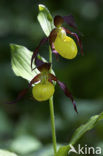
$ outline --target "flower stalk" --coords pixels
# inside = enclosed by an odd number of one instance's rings
[[[57,151],[56,138],[55,123],[55,119],[54,112],[53,99],[53,98],[52,96],[49,100],[50,110],[51,121],[52,133],[53,146],[54,150],[54,154],[56,154]]]
[[[55,123],[54,109],[53,102],[53,96],[49,99],[50,111],[51,122],[52,134],[53,146],[54,150],[54,154],[56,154],[57,150],[56,137]],[[52,53],[50,45],[49,48],[49,61],[52,65]],[[51,64],[50,73],[52,70],[52,66]]]

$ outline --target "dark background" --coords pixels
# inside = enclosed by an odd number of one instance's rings
[[[79,29],[84,35],[82,38],[84,50],[84,56],[81,56],[80,51],[75,59],[71,60],[65,60],[60,57],[58,63],[56,60],[54,55],[53,57],[54,61],[53,66],[55,72],[59,79],[67,84],[68,88],[72,91],[77,103],[79,113],[78,115],[74,112],[72,104],[70,100],[65,96],[57,85],[54,97],[54,105],[55,111],[56,125],[57,139],[58,143],[68,143],[75,129],[86,122],[91,116],[102,112],[103,108],[103,1],[101,0],[51,0],[53,1],[47,0],[38,1],[28,0],[0,0],[0,148],[9,149],[18,153],[23,154],[17,148],[15,149],[17,138],[24,136],[30,136],[36,138],[43,144],[42,148],[44,151],[48,149],[46,146],[52,142],[51,134],[50,119],[49,106],[48,102],[44,102],[40,103],[32,99],[31,91],[25,98],[16,104],[10,105],[4,103],[7,101],[11,101],[16,98],[16,96],[19,92],[21,90],[27,86],[28,82],[20,77],[16,77],[13,72],[11,66],[11,57],[9,45],[10,43],[14,43],[26,46],[26,47],[33,51],[37,45],[42,37],[45,36],[37,20],[38,8],[38,4],[42,4],[46,5],[54,17],[56,14],[63,15],[69,15],[70,13],[74,16]],[[103,146],[103,122],[99,122],[99,123],[94,129],[87,133],[78,141],[82,146],[86,144],[89,146]],[[48,46],[45,45],[40,51],[43,56],[48,59]],[[33,154],[28,152],[26,156],[30,156]],[[21,140],[18,139],[21,144],[21,149],[22,147]],[[38,154],[38,155],[43,156],[43,154]],[[26,143],[25,146],[26,149]]]

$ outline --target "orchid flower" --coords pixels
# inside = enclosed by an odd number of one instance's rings
[[[8,103],[15,103],[19,101],[27,92],[29,88],[32,88],[32,94],[34,99],[40,102],[43,101],[49,100],[50,97],[52,97],[55,91],[55,86],[53,82],[57,82],[60,87],[64,92],[65,95],[72,101],[74,108],[75,111],[77,112],[76,104],[71,93],[63,82],[59,81],[59,80],[54,74],[50,73],[51,63],[46,63],[36,57],[35,60],[36,68],[41,72],[33,78],[30,82],[27,88],[21,91],[17,97],[14,101]]]
[[[74,28],[78,31],[77,26],[75,23],[74,19],[72,15],[69,16],[63,16],[65,17],[59,16],[55,16],[54,19],[54,23],[55,27],[51,32],[49,36],[50,37],[43,38],[40,42],[36,49],[35,49],[31,59],[31,67],[32,69],[32,65],[33,61],[36,57],[38,53],[40,46],[44,44],[45,44],[48,40],[51,47],[52,51],[56,56],[61,55],[63,58],[68,59],[72,59],[76,57],[78,52],[78,49],[76,43],[73,38],[72,38],[69,36],[66,35],[68,34],[72,36],[76,39],[77,43],[81,50],[81,54],[83,55],[83,49],[81,41],[77,34],[61,26],[65,22],[70,26]]]

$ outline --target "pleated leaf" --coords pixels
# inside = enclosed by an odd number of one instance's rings
[[[14,72],[16,75],[17,76],[19,76],[29,81],[40,72],[36,69],[33,71],[31,71],[31,66],[30,66],[32,54],[32,52],[25,47],[20,45],[12,44],[10,45],[11,49],[11,57],[12,55],[11,60],[11,62],[12,68]],[[35,66],[36,65],[32,66],[35,67]]]

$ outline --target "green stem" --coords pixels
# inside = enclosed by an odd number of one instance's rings
[[[51,63],[51,67],[50,72],[52,71],[52,53],[50,45],[49,47],[49,62]]]
[[[52,96],[49,100],[50,108],[51,122],[52,131],[52,135],[53,145],[55,155],[57,150],[55,149],[57,148],[56,141],[56,137],[55,128],[55,124],[54,111],[53,101],[53,97]]]
[[[50,110],[51,121],[52,133],[53,146],[54,150],[54,154],[56,154],[57,151],[56,138],[55,123],[55,120],[54,111],[53,101],[53,97],[52,96],[49,100]],[[50,45],[49,48],[49,62],[52,63],[52,53]],[[51,66],[50,73],[52,70],[52,64]]]

